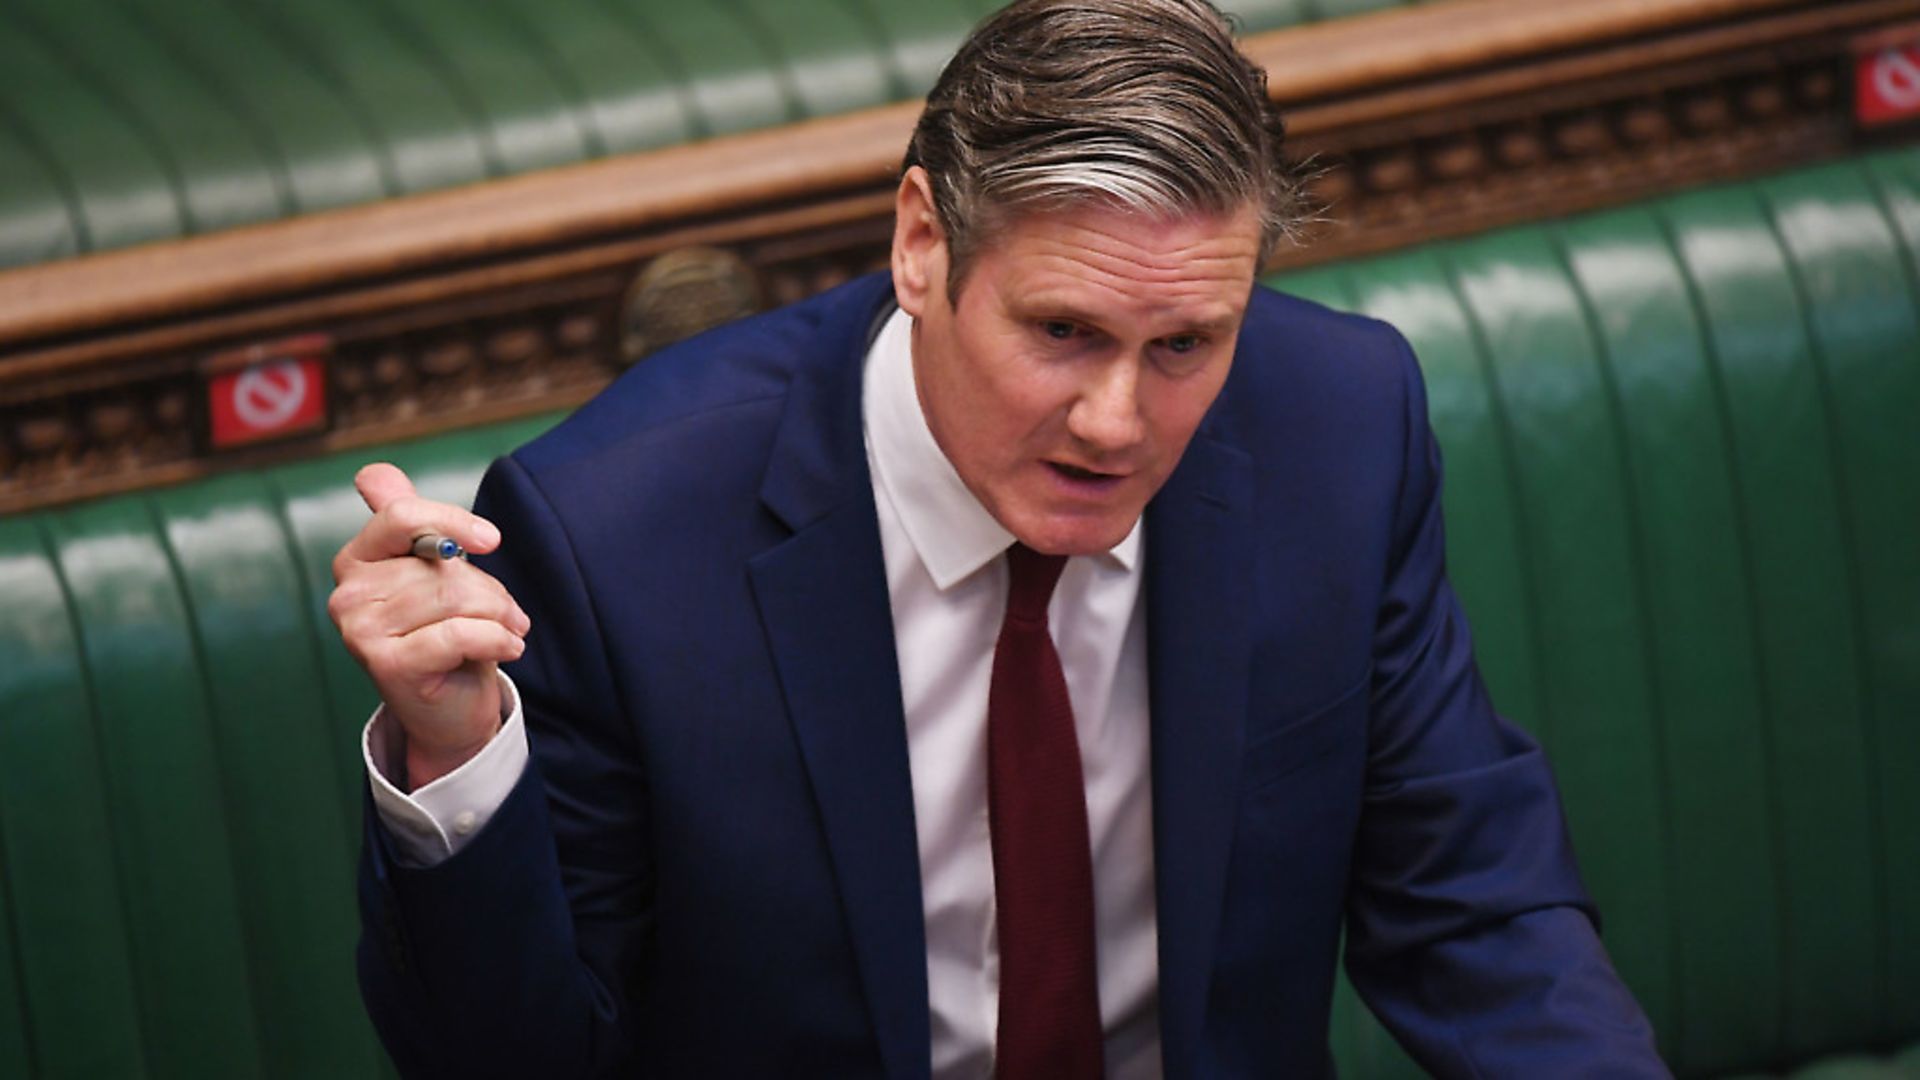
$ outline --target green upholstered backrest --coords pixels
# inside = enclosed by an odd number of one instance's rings
[[[1920,1039],[1920,544],[1919,152],[1903,152],[1280,279],[1291,290],[1392,319],[1420,350],[1447,464],[1451,570],[1474,623],[1481,663],[1500,707],[1546,740],[1559,771],[1586,877],[1606,916],[1606,939],[1682,1076],[1710,1075]],[[332,554],[366,516],[349,483],[357,463],[386,456],[412,471],[430,496],[466,501],[487,460],[543,428],[548,417],[0,521],[0,1075],[369,1076],[381,1067],[351,982],[352,871],[361,794],[356,733],[374,701],[324,613]],[[1341,984],[1333,1039],[1346,1076],[1417,1075]]]
[[[374,454],[402,463],[431,496],[468,501],[486,462],[541,429],[540,420],[488,428],[441,439],[85,505],[59,512],[0,520],[0,908],[0,1076],[341,1078],[378,1075],[383,1060],[359,1005],[351,956],[357,929],[351,880],[359,843],[362,776],[355,731],[375,702],[368,683],[344,652],[325,612],[332,555],[366,516],[350,484],[355,461]]]
[[[1653,1018],[1676,1070],[1693,1075],[1800,1060],[1837,1048],[1883,1046],[1920,1037],[1920,542],[1920,154],[1908,151],[1280,279],[1278,285],[1397,323],[1421,354],[1446,463],[1450,571],[1473,620],[1479,658],[1497,704],[1544,740],[1559,771],[1584,872],[1602,910],[1609,950]],[[1361,1076],[1415,1075],[1343,991],[1341,1056]]]
[[[91,0],[10,0],[0,7],[0,268],[199,233],[910,99],[925,93],[968,28],[1000,5],[998,0]],[[1227,0],[1247,33],[1408,4],[1419,0]]]

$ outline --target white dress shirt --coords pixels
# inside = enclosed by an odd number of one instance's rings
[[[1015,539],[974,499],[934,440],[919,405],[911,359],[911,319],[896,310],[865,358],[863,420],[890,597],[906,721],[926,932],[933,1075],[938,1080],[991,1077],[998,1004],[998,963],[987,793],[986,721],[992,654],[1005,608],[1008,581],[1004,551]],[[1094,886],[1098,986],[1108,1077],[1141,1080],[1161,1075],[1157,996],[1157,945],[1154,889],[1142,533],[1139,523],[1108,553],[1070,558],[1050,602],[1050,626],[1072,702],[1086,788]],[[363,744],[377,808],[405,857],[429,865],[449,856],[484,825],[523,770],[528,753],[518,697],[505,677],[509,716],[500,735],[463,767],[407,795],[385,779],[402,752],[397,730],[377,710]]]

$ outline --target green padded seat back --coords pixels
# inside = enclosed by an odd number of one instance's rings
[[[18,0],[0,12],[0,268],[173,238],[906,100],[924,94],[967,30],[999,5],[991,0],[715,0],[122,0],[116,3]],[[1420,0],[1228,0],[1243,32],[1258,32]]]
[[[358,933],[353,907],[336,890],[358,847],[357,815],[341,804],[333,750],[342,725],[325,711],[316,647],[302,613],[303,587],[276,507],[260,475],[235,475],[204,485],[160,493],[148,502],[171,551],[192,624],[194,654],[182,658],[205,684],[206,707],[226,769],[223,791],[230,807],[228,844],[238,870],[239,924],[254,964],[254,1013],[268,1076],[365,1075],[375,1062],[359,1018],[343,1008],[312,1008],[315,1001],[351,1000],[355,992],[351,967],[340,960]]]
[[[4,227],[6,236],[0,260],[21,263],[47,262],[75,255],[81,250],[82,239],[78,231],[77,207],[70,203],[60,176],[53,172],[20,133],[0,125],[0,159],[9,165],[0,172],[0,206],[7,207]]]
[[[116,862],[116,841],[84,657],[68,592],[57,562],[49,556],[43,522],[15,517],[0,522],[0,695],[0,858],[4,858],[8,931],[0,947],[11,952],[9,968],[0,972],[0,1004],[13,1006],[0,1018],[0,1067],[9,1075],[140,1075],[142,1058],[140,1009],[135,981],[132,934]]]
[[[79,253],[181,236],[190,230],[176,192],[175,170],[128,114],[25,33],[0,33],[0,119],[11,137],[0,176],[8,201],[0,210],[0,266],[20,264],[45,242],[48,187],[33,188],[25,177],[35,173],[46,176],[52,189],[58,191],[69,220],[67,231]],[[43,201],[17,201],[37,191]]]
[[[0,825],[0,1076],[369,1077],[389,1073],[359,1004],[351,956],[358,931],[352,891],[364,787],[356,730],[376,702],[368,682],[346,655],[325,612],[333,554],[367,516],[350,483],[357,462],[385,456],[414,472],[429,497],[468,502],[486,462],[552,423],[545,417],[404,445],[0,521]]]
[[[282,205],[276,216],[294,212],[297,208],[336,206],[379,199],[399,189],[378,158],[364,152],[372,119],[343,98],[326,90],[326,76],[300,62],[297,45],[277,39],[261,12],[235,10],[226,0],[129,0],[124,5],[126,24],[147,39],[201,90],[223,102],[236,128],[255,142],[272,175],[275,192]],[[144,94],[152,84],[137,83]]]
[[[246,817],[231,813],[233,775],[197,663],[195,614],[177,576],[173,545],[146,504],[124,500],[90,504],[45,520],[44,540],[68,594],[92,699],[92,714],[113,837],[107,849],[115,852],[147,1059],[156,1073],[255,1075],[261,1060],[239,890],[245,858],[232,844],[232,832]],[[234,1031],[231,1040],[208,1040],[206,1031]]]
[[[103,103],[121,115],[167,176],[186,232],[208,232],[274,217],[287,212],[286,177],[236,101],[228,99],[133,18],[124,17],[108,5],[71,3],[64,0],[10,0],[6,15],[20,47],[33,50],[91,90]],[[22,102],[19,111],[30,114],[31,102]]]
[[[1681,1076],[1786,1066],[1838,1051],[1894,1047],[1920,1031],[1920,547],[1920,316],[1920,154],[1907,151],[1276,279],[1279,287],[1395,322],[1420,352],[1446,462],[1450,573],[1473,621],[1482,669],[1501,709],[1540,736],[1553,755],[1587,881],[1601,906],[1609,950],[1654,1020],[1665,1052]],[[1345,1070],[1360,1077],[1419,1076],[1341,986],[1334,1041]]]

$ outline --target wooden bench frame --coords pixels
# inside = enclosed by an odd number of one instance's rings
[[[212,472],[577,405],[650,348],[760,307],[799,298],[885,263],[893,182],[918,103],[905,104],[171,242],[0,273],[0,514],[192,478]],[[1276,270],[1641,199],[1663,191],[1834,158],[1888,137],[1856,129],[1850,84],[1855,54],[1920,22],[1920,0],[1588,0],[1578,5],[1541,5],[1535,0],[1454,0],[1255,36],[1245,43],[1289,113],[1294,150],[1318,172],[1313,191],[1323,210],[1307,245],[1281,253]],[[291,439],[223,452],[209,439],[209,381],[223,372],[283,353],[289,340],[321,359],[327,408],[317,430]]]

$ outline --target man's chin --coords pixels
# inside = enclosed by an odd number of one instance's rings
[[[1044,554],[1072,556],[1101,554],[1111,550],[1128,536],[1138,518],[1138,513],[1130,515],[1115,513],[1091,517],[1075,515],[1052,515],[1008,529],[1021,543]]]

